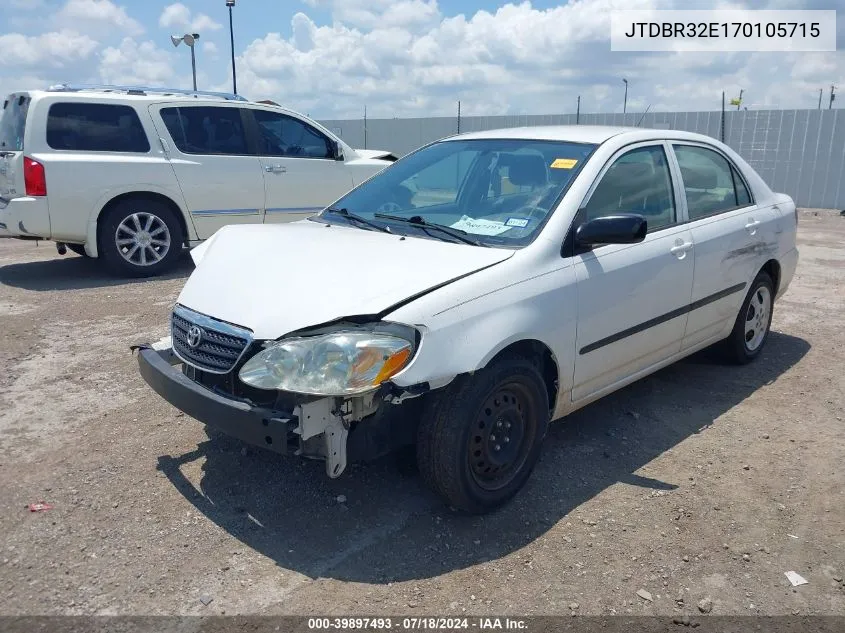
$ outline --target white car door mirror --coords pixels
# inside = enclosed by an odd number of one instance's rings
[[[334,160],[340,161],[344,160],[343,150],[340,144],[335,141],[331,141],[331,153]]]
[[[600,244],[629,244],[643,241],[647,233],[647,221],[642,215],[621,213],[601,217],[582,223],[576,231],[576,241],[579,246],[590,246]]]

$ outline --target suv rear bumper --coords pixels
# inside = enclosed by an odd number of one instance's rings
[[[141,347],[138,351],[139,372],[153,390],[174,406],[195,419],[244,442],[282,454],[286,453],[290,431],[297,426],[297,417],[291,412],[276,411],[251,405],[247,403],[222,396],[194,382],[173,366],[171,362],[181,362],[173,356],[171,348],[161,351],[148,347]]]
[[[0,197],[0,236],[51,239],[51,232],[48,203],[46,197],[20,197],[9,200]]]

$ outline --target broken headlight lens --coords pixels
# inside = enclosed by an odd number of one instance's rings
[[[360,394],[372,390],[404,368],[411,359],[414,346],[410,340],[389,334],[360,331],[340,331],[319,336],[283,339],[275,342],[246,362],[239,373],[241,381],[255,388],[325,396],[344,396]]]

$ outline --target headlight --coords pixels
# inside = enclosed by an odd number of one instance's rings
[[[312,395],[339,396],[360,394],[372,390],[405,367],[412,357],[413,343],[407,339],[389,334],[360,331],[342,331],[317,336],[285,339],[275,342],[249,360],[239,372],[240,379],[246,384],[260,389],[279,390]]]

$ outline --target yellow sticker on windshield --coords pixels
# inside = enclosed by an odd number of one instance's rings
[[[574,168],[578,161],[575,159],[570,159],[556,158],[550,166],[553,169],[570,169]]]

